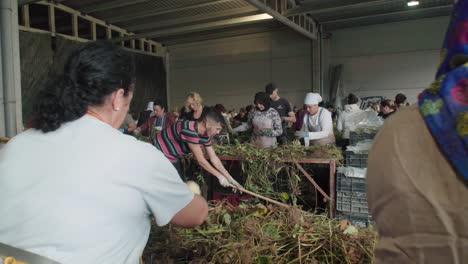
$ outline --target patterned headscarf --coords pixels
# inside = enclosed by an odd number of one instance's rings
[[[420,110],[428,127],[443,153],[458,173],[468,180],[468,0],[459,0],[454,6],[452,18],[447,32],[445,37],[444,44],[441,54],[441,60],[439,68],[436,75],[436,80],[420,95],[419,101]]]

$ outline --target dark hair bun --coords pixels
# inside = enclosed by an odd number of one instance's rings
[[[133,86],[135,73],[133,59],[130,53],[125,51],[121,48],[109,42],[102,41],[85,43],[70,55],[65,66],[65,71],[63,75],[52,79],[39,94],[36,100],[35,107],[35,115],[32,122],[33,127],[44,132],[48,132],[56,130],[64,123],[76,120],[85,114],[89,105],[99,106],[103,104],[104,98],[116,90],[120,88],[124,89],[126,95]]]

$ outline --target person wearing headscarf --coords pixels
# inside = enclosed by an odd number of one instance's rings
[[[306,146],[309,143],[313,145],[320,145],[335,144],[335,139],[333,129],[332,113],[323,107],[319,107],[319,105],[322,101],[322,97],[317,93],[307,93],[304,102],[307,112],[303,118],[303,125],[301,131],[298,131],[295,133],[296,137],[303,138],[306,142]]]
[[[255,110],[251,115],[250,113],[247,123],[234,129],[235,132],[240,132],[252,129],[251,143],[261,148],[267,148],[276,147],[278,144],[277,138],[283,133],[280,114],[271,106],[270,96],[264,92],[259,92],[255,94],[254,100]]]
[[[432,85],[420,94],[418,104],[403,109],[388,119],[376,138],[369,155],[367,177],[367,194],[369,207],[379,232],[379,241],[376,247],[376,263],[465,263],[468,259],[468,186],[468,32],[468,0],[461,0],[455,3],[452,17],[441,54],[442,59]]]

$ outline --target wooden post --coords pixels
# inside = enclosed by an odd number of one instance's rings
[[[91,22],[91,37],[93,41],[97,40],[96,26],[96,22]]]
[[[125,45],[125,41],[122,41],[121,44],[122,47],[126,46]],[[120,32],[120,37],[124,37],[124,33],[122,32]]]
[[[330,165],[329,163],[330,169],[330,175],[329,179],[330,191],[330,201],[329,199],[330,207],[330,218],[334,218],[335,216],[335,205],[336,199],[335,186],[336,182],[335,179],[336,165],[336,161],[334,160],[330,160]]]
[[[53,34],[56,33],[55,20],[55,7],[53,5],[49,5],[48,8],[49,27],[49,31],[53,33]]]
[[[287,11],[287,0],[280,0],[280,13],[283,14]]]
[[[298,168],[304,175],[313,185],[323,196],[325,199],[330,200],[330,198],[313,179],[304,169],[298,162],[295,162],[295,164]]]
[[[28,28],[30,27],[30,20],[29,9],[29,5],[25,5],[22,7],[23,19],[23,25]]]
[[[72,35],[75,37],[79,37],[78,26],[78,16],[76,14],[72,14]]]
[[[112,31],[110,27],[106,27],[106,37],[107,39],[111,39],[112,37]]]

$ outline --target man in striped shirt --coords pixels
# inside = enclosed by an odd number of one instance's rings
[[[211,108],[209,108],[202,122],[184,120],[178,121],[170,127],[165,128],[159,133],[154,141],[154,145],[177,167],[178,158],[182,157],[191,152],[201,167],[212,175],[218,178],[221,185],[225,187],[234,186],[239,188],[243,187],[238,182],[234,180],[227,170],[224,167],[222,163],[214,151],[211,142],[212,137],[216,136],[221,131],[224,118],[220,113]],[[204,147],[211,163],[206,159],[202,149],[202,145]]]

